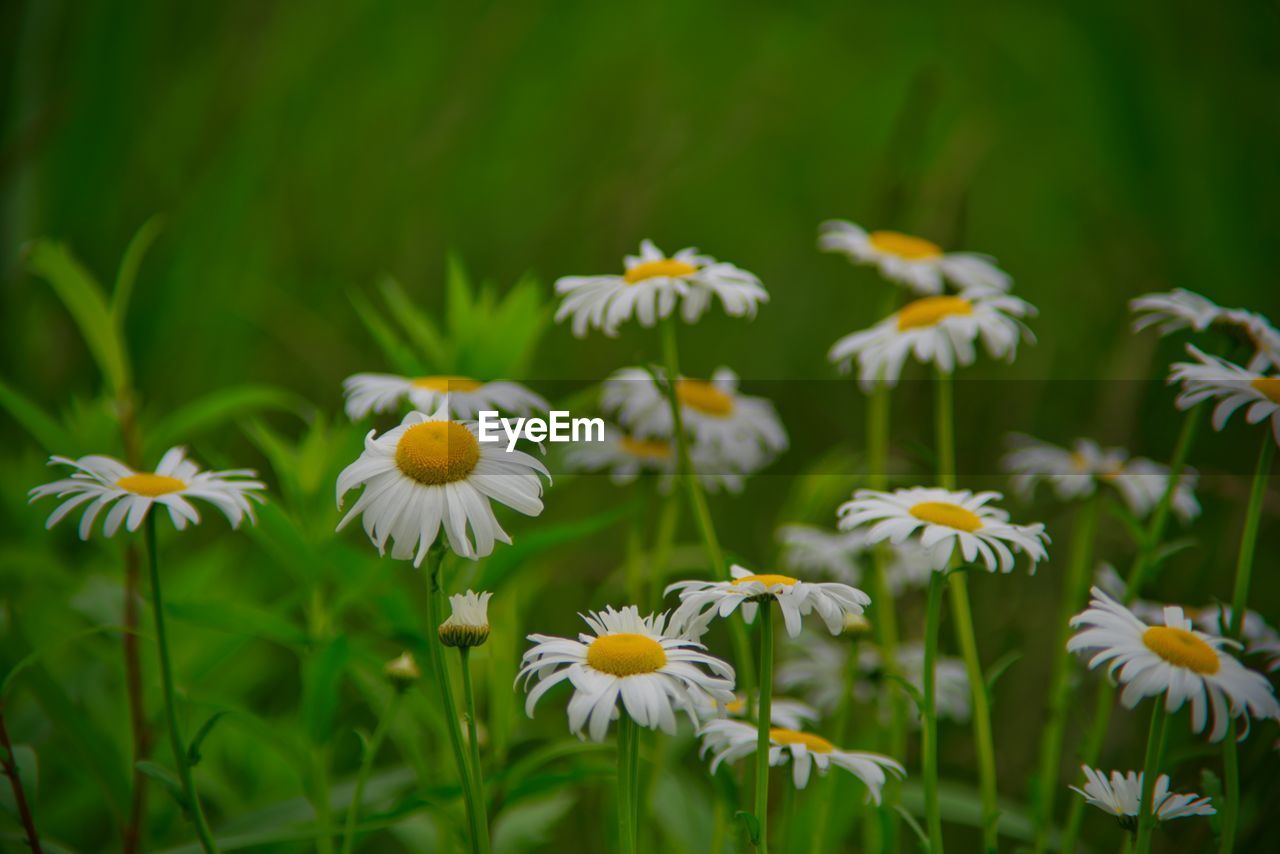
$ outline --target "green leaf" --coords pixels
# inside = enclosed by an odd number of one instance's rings
[[[985,684],[988,697],[992,695],[997,680],[1015,663],[1023,657],[1022,651],[1011,650],[995,661],[988,669],[985,676]]]
[[[760,824],[759,820],[753,813],[743,810],[737,810],[734,815],[735,819],[739,824],[746,836],[749,843],[754,846],[759,847],[760,835]]]
[[[191,741],[188,750],[188,762],[193,767],[199,764],[203,758],[200,749],[204,741],[216,725],[225,715],[230,714],[229,710],[219,710],[207,719]]]
[[[413,303],[396,280],[388,276],[379,281],[379,288],[390,312],[425,357],[428,364],[436,371],[446,373],[455,368],[448,344],[431,318]]]
[[[127,355],[115,316],[109,308],[101,287],[93,277],[72,255],[65,245],[42,239],[32,243],[27,267],[33,274],[46,280],[73,318],[110,388],[118,396],[129,388],[130,370]]]
[[[1196,539],[1188,538],[1183,538],[1164,544],[1153,553],[1150,562],[1150,568],[1154,569],[1172,557],[1197,545]]]
[[[39,778],[38,760],[34,748],[24,744],[16,744],[12,750],[12,758],[28,804],[35,803],[38,792]],[[0,784],[0,808],[15,817],[19,816],[16,801],[10,781],[6,780]]]
[[[279,410],[298,411],[308,404],[290,391],[263,385],[245,385],[220,389],[198,398],[177,409],[156,423],[148,430],[147,447],[149,452],[156,453],[173,445],[190,440],[194,436],[244,414],[266,410]]]
[[[288,647],[300,648],[308,642],[306,633],[287,619],[276,614],[239,601],[202,599],[190,601],[182,600],[165,601],[165,610],[171,617],[193,624],[243,637],[256,637],[275,642]]]
[[[38,405],[0,379],[0,406],[43,447],[46,452],[67,454],[72,452],[73,441],[69,432],[54,418],[46,413]]]
[[[629,516],[636,509],[631,502],[584,518],[562,523],[544,526],[527,532],[515,539],[513,545],[494,554],[483,562],[475,589],[493,590],[499,586],[507,575],[526,565],[534,557],[557,546],[577,540],[604,529]]]
[[[350,656],[350,645],[346,636],[339,636],[321,648],[319,652],[304,663],[303,678],[302,718],[308,736],[314,744],[323,744],[328,742],[333,734],[340,687]]]
[[[923,693],[914,685],[906,679],[898,675],[889,673],[884,673],[883,678],[896,684],[909,696],[916,705],[918,711],[922,711],[924,707],[924,700]]]
[[[174,773],[167,768],[153,761],[147,760],[141,760],[134,763],[137,770],[147,777],[160,783],[173,799],[186,812],[189,806],[186,795],[179,779]]]
[[[939,781],[939,808],[944,823],[953,823],[981,829],[983,822],[983,810],[980,793],[974,785],[946,781]],[[1035,827],[1030,815],[1020,806],[1000,801],[997,825],[1000,834],[1010,839],[1028,843],[1034,841]],[[923,788],[919,781],[909,780],[901,784],[900,799],[902,806],[917,818],[924,817],[924,799]]]
[[[902,818],[907,825],[914,833],[922,851],[929,852],[931,848],[927,834],[915,818],[905,809],[900,804],[896,804],[892,807]]]
[[[563,789],[550,795],[527,799],[507,807],[494,819],[492,847],[497,852],[516,852],[545,850],[551,840],[551,830],[571,811],[578,797],[572,792]]]
[[[357,315],[394,370],[410,376],[420,373],[421,360],[369,302],[357,293],[353,292],[348,295]]]
[[[117,275],[111,303],[111,311],[118,328],[122,328],[141,263],[147,252],[162,229],[164,218],[159,215],[153,215],[139,228],[130,242],[122,258]]]

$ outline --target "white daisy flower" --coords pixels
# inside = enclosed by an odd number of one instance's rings
[[[989,504],[1002,496],[996,492],[955,491],[936,488],[914,487],[890,492],[862,489],[838,509],[840,529],[848,531],[868,525],[868,538],[874,542],[887,541],[902,544],[919,532],[919,542],[929,554],[934,569],[940,571],[948,568],[956,547],[966,563],[981,562],[987,570],[1007,573],[1013,570],[1015,553],[1026,554],[1032,573],[1036,564],[1047,557],[1045,546],[1050,540],[1042,524],[1022,525],[1010,523],[1008,513]]]
[[[668,317],[679,303],[684,320],[692,324],[705,312],[714,299],[719,299],[727,314],[734,317],[754,317],[757,305],[768,301],[768,295],[756,276],[735,266],[698,253],[695,248],[685,248],[669,258],[649,240],[644,240],[638,256],[627,256],[624,261],[625,271],[622,275],[571,276],[559,278],[555,284],[556,293],[564,297],[555,315],[557,324],[571,317],[574,336],[584,337],[589,328],[598,328],[609,336],[616,336],[618,325],[635,317],[644,327],[651,327],[660,319]]]
[[[1072,618],[1070,625],[1080,630],[1067,643],[1068,652],[1097,650],[1089,662],[1090,669],[1109,662],[1108,671],[1125,687],[1120,697],[1124,707],[1132,709],[1145,697],[1164,694],[1165,709],[1172,714],[1190,700],[1192,731],[1203,732],[1211,708],[1214,720],[1210,739],[1217,742],[1225,736],[1230,720],[1238,717],[1280,719],[1280,708],[1271,686],[1263,676],[1246,668],[1224,649],[1240,646],[1237,642],[1198,631],[1179,606],[1166,606],[1161,624],[1149,625],[1095,586],[1089,608]]]
[[[491,554],[495,541],[512,542],[494,515],[490,501],[497,501],[526,515],[536,516],[543,510],[541,476],[550,477],[540,461],[520,451],[507,451],[501,443],[479,443],[475,422],[450,421],[443,403],[432,415],[411,411],[398,426],[378,435],[372,430],[367,434],[363,454],[339,474],[336,491],[339,509],[347,492],[358,487],[364,487],[359,498],[336,528],[341,531],[354,517],[363,516],[363,528],[382,555],[390,539],[393,559],[412,559],[418,567],[443,528],[451,551],[474,560]]]
[[[1241,636],[1244,642],[1246,655],[1258,655],[1267,657],[1266,668],[1268,672],[1280,671],[1280,633],[1268,623],[1264,617],[1256,611],[1249,609],[1245,613],[1241,628]],[[1196,626],[1207,633],[1225,635],[1229,634],[1229,627],[1232,619],[1233,609],[1227,605],[1211,605],[1190,612]]]
[[[1016,492],[1028,498],[1039,482],[1047,483],[1059,500],[1067,501],[1093,495],[1100,484],[1112,486],[1118,491],[1130,511],[1140,518],[1149,514],[1163,497],[1169,483],[1169,467],[1144,458],[1130,458],[1127,451],[1119,448],[1103,448],[1091,439],[1079,438],[1067,449],[1020,434],[1014,434],[1009,438],[1013,449],[1001,459],[1002,468],[1012,473],[1011,484]],[[1198,476],[1194,470],[1184,469],[1174,492],[1171,507],[1180,519],[1187,521],[1199,515],[1200,507],[1194,492]]]
[[[818,573],[852,586],[858,586],[862,580],[862,560],[872,560],[869,552],[874,544],[869,541],[865,531],[855,530],[833,532],[816,526],[801,524],[787,524],[777,530],[777,539],[782,548],[781,560],[784,568],[797,573]],[[887,560],[884,569],[889,592],[895,596],[910,588],[927,586],[932,570],[932,562],[926,552],[915,543],[903,543],[898,545],[886,544]]]
[[[1127,583],[1111,563],[1102,560],[1099,564],[1094,576],[1094,584],[1108,595],[1118,601],[1124,601],[1126,595]],[[1126,605],[1138,618],[1147,623],[1159,622],[1163,619],[1164,605],[1154,601],[1136,598]]]
[[[1136,332],[1153,326],[1162,337],[1187,328],[1200,333],[1214,326],[1243,339],[1253,348],[1254,353],[1247,367],[1252,370],[1280,369],[1280,332],[1263,315],[1243,309],[1226,309],[1203,296],[1184,289],[1176,289],[1170,292],[1146,294],[1130,301],[1129,308],[1136,315],[1132,327]]]
[[[838,340],[830,349],[829,360],[844,370],[851,370],[853,360],[857,359],[860,385],[869,390],[881,377],[888,386],[896,386],[906,359],[911,356],[921,363],[935,365],[941,372],[952,373],[956,367],[972,364],[976,357],[976,343],[980,338],[990,357],[1013,362],[1020,338],[1034,344],[1034,336],[1020,318],[1036,315],[1035,307],[1017,297],[992,291],[967,291],[959,295],[931,296],[913,301],[870,328],[852,333]]]
[[[493,594],[486,591],[478,594],[468,589],[464,594],[450,595],[451,614],[438,628],[440,640],[447,646],[467,648],[482,645],[488,638],[490,631],[487,615],[488,603]]]
[[[668,586],[665,594],[678,590],[681,603],[672,616],[673,623],[687,627],[690,633],[700,635],[714,617],[727,617],[740,607],[744,620],[748,623],[753,622],[760,602],[768,597],[778,602],[789,637],[795,637],[800,633],[802,617],[816,612],[832,635],[839,635],[844,628],[846,615],[861,615],[871,599],[862,591],[847,585],[833,582],[819,583],[805,582],[790,576],[775,574],[757,574],[737,564],[731,567],[732,580],[724,582],[696,581],[677,582]]]
[[[944,288],[944,280],[948,280],[960,289],[983,289],[1003,292],[1009,290],[1013,279],[998,267],[990,256],[967,252],[946,253],[935,243],[926,239],[894,231],[880,230],[869,232],[848,221],[835,220],[822,223],[819,239],[820,250],[845,254],[855,264],[875,266],[885,278],[903,284],[919,294],[941,294]]]
[[[784,646],[786,652],[775,670],[774,684],[779,691],[801,694],[809,704],[828,715],[838,709],[845,693],[845,681],[851,645],[814,632],[807,632],[799,639]]]
[[[1118,771],[1112,771],[1109,781],[1102,771],[1081,765],[1087,781],[1083,789],[1073,786],[1069,787],[1085,798],[1086,802],[1118,818],[1126,829],[1136,830],[1145,773],[1130,771],[1123,775]],[[1153,787],[1152,798],[1156,820],[1165,821],[1192,816],[1208,816],[1217,813],[1209,798],[1191,794],[1177,794],[1169,791],[1170,781],[1168,775],[1160,774]]]
[[[1213,412],[1212,420],[1215,430],[1222,430],[1232,413],[1246,405],[1245,420],[1253,425],[1269,418],[1276,442],[1280,445],[1280,376],[1268,376],[1239,366],[1218,357],[1206,354],[1188,343],[1187,352],[1198,361],[1191,363],[1175,363],[1171,368],[1169,383],[1181,383],[1182,387],[1176,399],[1176,406],[1183,411],[1210,398],[1219,400]]]
[[[359,373],[344,380],[345,410],[351,420],[359,420],[370,414],[396,411],[407,401],[413,410],[434,413],[442,404],[447,403],[450,414],[459,419],[472,419],[481,410],[494,410],[520,415],[548,411],[550,406],[543,397],[516,383],[505,381],[484,382],[460,376],[434,376],[408,377],[390,374]]]
[[[670,490],[678,465],[676,449],[669,438],[640,438],[625,432],[610,424],[606,424],[602,441],[583,441],[571,444],[565,451],[564,464],[570,471],[607,472],[616,485],[629,485],[645,474],[660,475],[659,489],[664,493]],[[745,479],[742,472],[734,467],[743,460],[724,461],[714,448],[696,443],[690,449],[691,463],[700,483],[710,492],[724,491],[736,494],[742,490]]]
[[[818,711],[804,702],[784,697],[773,697],[771,703],[771,722],[775,726],[797,729],[801,729],[810,723],[816,722],[819,716]],[[699,709],[700,717],[708,720],[726,716],[738,719],[748,719],[749,704],[744,694],[738,693],[728,702],[716,701]]]
[[[252,469],[202,471],[186,457],[186,448],[174,446],[164,454],[154,472],[137,472],[116,459],[101,455],[90,455],[75,459],[59,456],[50,457],[49,465],[65,465],[76,469],[69,477],[33,488],[28,492],[30,502],[52,495],[64,500],[47,519],[46,528],[51,528],[78,507],[86,506],[79,525],[79,538],[87,540],[101,511],[114,503],[104,519],[103,534],[112,537],[123,523],[128,531],[136,531],[153,506],[158,504],[166,508],[176,529],[184,530],[188,523],[198,524],[201,516],[189,499],[198,499],[209,503],[223,513],[235,529],[245,517],[254,520],[252,503],[265,501],[259,493],[266,488]]]
[[[868,787],[868,801],[879,805],[888,772],[900,778],[905,777],[905,770],[899,762],[880,754],[842,750],[820,736],[795,729],[774,726],[770,730],[769,766],[781,766],[789,760],[792,764],[793,780],[796,787],[802,789],[808,784],[812,768],[820,775],[824,777],[832,766],[850,771]],[[703,726],[699,733],[703,740],[701,751],[702,755],[712,754],[710,769],[713,774],[724,761],[733,762],[754,754],[758,743],[758,734],[755,726],[739,721],[726,719],[712,721]]]
[[[665,613],[641,618],[635,605],[618,610],[611,608],[582,616],[592,631],[576,640],[536,634],[528,636],[535,645],[524,654],[517,681],[535,682],[525,705],[530,718],[538,701],[550,688],[568,679],[575,691],[568,705],[569,729],[581,738],[584,728],[592,741],[603,741],[610,721],[618,717],[620,707],[639,725],[673,734],[676,730],[676,711],[685,711],[695,726],[699,723],[699,710],[733,701],[733,667],[707,653],[701,643],[669,629]]]
[[[764,398],[739,393],[737,374],[722,366],[707,381],[681,377],[676,381],[676,393],[683,425],[696,444],[709,446],[719,452],[726,462],[743,471],[756,471],[788,447],[787,434],[772,403]],[[671,439],[674,435],[674,424],[666,390],[660,387],[649,372],[640,368],[627,368],[614,373],[604,385],[601,403],[606,412],[614,413],[619,423],[637,437]]]

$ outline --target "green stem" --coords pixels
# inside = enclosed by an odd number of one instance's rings
[[[617,810],[619,825],[619,848],[622,854],[636,854],[636,834],[634,801],[635,795],[633,787],[635,778],[634,771],[637,755],[637,733],[635,724],[624,709],[619,715],[616,733],[618,752],[618,766],[617,775],[618,797]]]
[[[1069,563],[1063,586],[1063,598],[1056,625],[1057,631],[1052,648],[1053,661],[1049,693],[1048,717],[1041,740],[1038,780],[1035,793],[1036,817],[1035,852],[1046,851],[1052,825],[1068,708],[1070,704],[1072,664],[1071,657],[1066,648],[1070,633],[1069,621],[1082,607],[1087,597],[1101,497],[1096,492],[1079,509],[1075,525]]]
[[[458,647],[459,652],[464,696],[464,706],[468,730],[467,734],[470,755],[472,795],[478,815],[478,823],[484,837],[483,843],[486,851],[489,847],[488,832],[487,803],[483,780],[483,774],[478,736],[478,723],[473,682],[470,666],[470,647]]]
[[[1153,709],[1145,758],[1141,793],[1138,806],[1139,810],[1137,835],[1135,847],[1137,854],[1149,854],[1151,842],[1151,834],[1155,824],[1155,815],[1153,800],[1153,792],[1161,761],[1167,720],[1163,694],[1153,698]]]
[[[938,476],[939,485],[946,489],[956,489],[956,473],[954,427],[954,393],[952,375],[939,369],[936,376],[935,387],[936,392],[935,413],[935,434]]]
[[[479,806],[475,803],[475,789],[469,771],[458,712],[442,643],[437,631],[441,621],[443,591],[440,582],[440,570],[444,554],[443,546],[432,545],[427,557],[426,579],[429,585],[427,600],[427,644],[440,697],[440,711],[445,720],[470,830],[470,841],[473,854],[487,854],[489,847],[487,827],[481,823]]]
[[[680,500],[678,492],[674,491],[662,499],[657,521],[650,561],[650,587],[647,600],[652,608],[662,601],[662,586],[670,572],[671,557],[678,525]]]
[[[995,851],[998,844],[998,827],[999,813],[994,746],[989,697],[976,643],[976,637],[967,589],[967,578],[965,572],[953,572],[947,577],[951,591],[951,609],[955,624],[956,639],[960,647],[971,689],[972,705],[972,726],[977,756],[983,819],[983,837],[985,851]]]
[[[166,625],[158,557],[155,515],[155,507],[146,516],[146,538],[149,555],[149,564],[154,617],[161,668],[161,675],[171,746],[187,803],[188,812],[194,824],[202,846],[206,852],[216,852],[218,849],[206,820],[196,787],[185,742],[178,719],[172,669]]]
[[[355,830],[363,804],[364,793],[373,764],[398,710],[403,691],[397,688],[382,715],[366,747],[358,772],[352,799],[346,816],[341,853],[350,854],[354,846]]]
[[[760,854],[767,854],[768,844],[769,757],[771,741],[772,671],[773,661],[773,629],[772,596],[759,602],[760,648],[759,698],[757,713],[757,738],[755,792],[755,812],[758,822],[759,841],[757,849]]]
[[[829,842],[831,813],[836,802],[847,803],[847,799],[842,795],[844,775],[832,775],[812,782],[811,786],[816,790],[818,802],[816,815],[813,820],[810,836],[812,854],[818,854],[832,850]],[[859,676],[858,667],[858,641],[855,635],[850,643],[842,677],[843,689],[835,715],[835,725],[832,741],[838,745],[846,744],[852,726],[854,714],[854,685]]]
[[[1185,414],[1170,464],[1169,479],[1164,493],[1148,521],[1148,526],[1140,543],[1128,576],[1122,602],[1128,605],[1138,597],[1150,561],[1160,544],[1179,482],[1204,413],[1204,407],[1196,406]],[[1109,680],[1103,680],[1098,685],[1091,722],[1079,752],[1080,764],[1096,767],[1106,736],[1116,688]],[[1072,798],[1062,836],[1061,851],[1065,854],[1071,854],[1075,851],[1084,817],[1085,803],[1084,798]]]
[[[1263,431],[1263,440],[1253,478],[1240,541],[1228,631],[1228,635],[1235,640],[1241,640],[1248,604],[1248,597],[1264,497],[1272,461],[1276,447],[1270,431]],[[1238,748],[1233,730],[1223,742],[1224,797],[1219,851],[1228,854],[1234,849],[1240,803]]]
[[[934,572],[930,577],[924,632],[924,653],[922,671],[923,703],[921,733],[921,755],[926,817],[930,854],[943,854],[943,840],[938,787],[937,719],[936,694],[936,666],[941,608],[945,572]]]
[[[645,506],[641,505],[631,515],[628,524],[625,564],[625,587],[628,602],[640,608],[642,612],[646,610],[643,598],[643,565],[645,556],[642,544]]]

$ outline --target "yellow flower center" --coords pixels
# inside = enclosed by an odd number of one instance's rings
[[[973,313],[973,305],[969,300],[958,296],[932,296],[919,299],[905,305],[897,314],[897,327],[899,331],[934,326],[946,317],[969,315]]]
[[[662,259],[643,262],[628,269],[624,275],[624,279],[627,284],[634,284],[647,279],[661,277],[677,278],[687,276],[697,272],[697,267],[686,262],[674,259]]]
[[[653,460],[668,460],[671,455],[671,446],[669,442],[662,440],[647,440],[634,438],[630,436],[623,436],[619,441],[619,446],[624,453],[634,457]]]
[[[789,586],[797,584],[799,579],[779,574],[754,574],[732,580],[732,584],[737,585],[758,582],[766,586],[770,586],[778,584]]]
[[[587,652],[587,663],[596,670],[621,677],[656,672],[667,664],[666,653],[658,642],[647,636],[633,633],[618,633],[598,637],[589,644]]]
[[[464,479],[474,469],[480,458],[478,441],[464,425],[451,421],[421,422],[409,428],[398,441],[395,453],[395,464],[405,476],[425,485],[439,485]]]
[[[440,393],[446,393],[450,391],[471,392],[479,388],[483,384],[478,381],[466,377],[440,375],[442,376],[427,376],[415,378],[411,383],[416,387]]]
[[[735,699],[724,704],[723,709],[730,714],[741,714],[745,709],[746,705],[744,699]]]
[[[1179,628],[1160,626],[1154,626],[1145,630],[1142,636],[1142,640],[1145,646],[1170,664],[1205,675],[1216,674],[1221,666],[1217,653],[1207,643],[1190,631]]]
[[[679,379],[676,385],[677,398],[681,405],[709,416],[723,418],[732,414],[734,407],[733,397],[706,381],[687,379]]]
[[[771,740],[780,745],[802,745],[812,752],[817,753],[829,753],[837,749],[831,742],[817,735],[789,729],[773,727],[769,730]]]
[[[184,481],[173,477],[148,473],[138,473],[121,478],[115,484],[120,488],[140,496],[156,497],[185,489],[186,485]]]
[[[1259,377],[1251,381],[1250,385],[1257,391],[1275,403],[1280,404],[1280,377]]]
[[[938,245],[928,240],[899,232],[886,230],[880,230],[869,233],[869,243],[880,252],[893,255],[906,260],[918,261],[940,257],[943,253]]]
[[[929,523],[943,526],[971,533],[983,528],[983,521],[978,515],[956,504],[948,502],[920,502],[911,507],[909,513],[917,519]]]

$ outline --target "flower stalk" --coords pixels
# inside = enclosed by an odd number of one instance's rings
[[[936,675],[937,647],[943,590],[945,575],[941,572],[934,572],[930,579],[926,609],[923,664],[922,671],[923,703],[921,729],[921,755],[927,828],[930,854],[943,854],[943,841],[938,786]]]
[[[622,854],[635,854],[637,845],[637,825],[636,790],[639,734],[637,725],[624,710],[618,717],[617,737],[618,759],[618,770],[617,774],[618,798],[617,809],[619,825],[619,849]]]
[[[1136,854],[1150,854],[1151,836],[1156,820],[1155,805],[1153,801],[1155,782],[1158,775],[1165,740],[1167,716],[1164,703],[1164,696],[1160,695],[1153,699],[1153,708],[1145,756],[1141,792],[1138,807],[1138,826],[1135,844]]]
[[[363,805],[364,793],[373,764],[398,711],[404,691],[403,686],[397,685],[390,702],[384,710],[369,741],[366,746],[357,775],[352,800],[349,806],[345,822],[341,854],[350,854],[353,848],[356,828]]]
[[[757,742],[754,810],[758,823],[758,841],[757,850],[762,854],[767,854],[768,840],[769,757],[771,741],[772,672],[773,658],[773,629],[772,596],[761,601],[759,610],[760,643],[759,701],[757,711]]]

